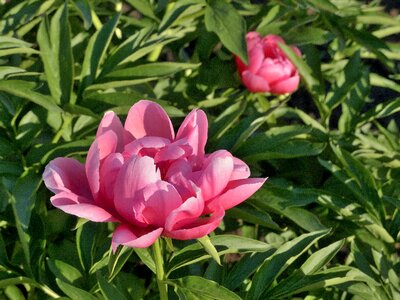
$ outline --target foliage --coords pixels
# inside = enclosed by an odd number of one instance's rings
[[[269,176],[268,183],[248,201],[230,210],[222,225],[210,239],[215,250],[198,242],[163,241],[170,299],[284,299],[295,297],[302,299],[400,299],[399,261],[400,219],[399,59],[400,18],[387,13],[378,1],[302,0],[245,1],[165,0],[78,0],[72,1],[50,0],[2,0],[0,8],[0,270],[0,297],[8,299],[49,299],[61,296],[76,299],[157,299],[158,295],[154,272],[155,266],[150,249],[120,248],[114,255],[110,249],[110,233],[115,225],[87,223],[69,216],[51,207],[48,201],[50,194],[40,181],[44,166],[55,157],[68,156],[83,160],[104,112],[110,110],[125,116],[130,106],[142,98],[159,102],[175,120],[181,119],[191,108],[200,107],[206,111],[210,124],[208,150],[225,148],[248,163],[256,177]],[[286,45],[280,47],[296,66],[302,78],[302,84],[295,94],[277,97],[264,94],[250,94],[239,82],[232,53],[246,61],[245,33],[250,30],[283,36],[288,45],[296,44],[304,55],[301,59]],[[222,266],[209,255],[221,257]]]

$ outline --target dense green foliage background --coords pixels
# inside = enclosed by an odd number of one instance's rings
[[[241,1],[211,0],[129,0],[125,1],[87,0],[66,1],[54,0],[2,0],[0,11],[0,299],[49,299],[60,296],[73,299],[157,299],[158,295],[153,273],[154,263],[149,249],[120,249],[114,256],[110,249],[110,235],[114,225],[86,223],[51,207],[48,192],[40,180],[44,165],[57,156],[70,156],[83,160],[104,112],[111,109],[123,116],[132,104],[143,98],[159,102],[178,124],[189,110],[198,106],[206,111],[210,122],[208,150],[227,149],[250,165],[254,176],[268,176],[269,180],[259,192],[243,204],[231,210],[211,240],[222,257],[223,265],[218,265],[196,241],[174,242],[165,246],[170,298],[184,299],[400,299],[400,211],[399,67],[400,53],[400,18],[387,13],[378,1],[306,0]],[[290,44],[296,44],[304,54],[301,60],[287,47],[282,48],[297,67],[302,77],[302,84],[296,93],[285,96],[251,94],[240,84],[232,53],[246,60],[245,33],[250,30],[281,35]]]

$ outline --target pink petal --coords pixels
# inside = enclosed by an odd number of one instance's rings
[[[139,212],[135,211],[136,219],[143,219],[144,222],[150,225],[154,225],[158,227],[164,227],[166,219],[171,212],[182,204],[182,200],[177,190],[171,184],[164,181],[159,181],[145,187],[143,191],[144,200],[143,204],[143,208]]]
[[[101,121],[96,134],[96,137],[98,137],[107,131],[111,130],[112,131],[116,134],[118,142],[117,145],[117,152],[121,152],[123,151],[125,131],[121,122],[117,115],[113,112],[111,111],[107,111]]]
[[[122,167],[124,163],[124,159],[121,153],[113,153],[109,155],[109,156],[105,158],[100,169],[100,197],[96,198],[96,203],[103,205],[108,208],[115,210],[114,203],[114,189],[117,176]]]
[[[207,141],[208,135],[208,122],[206,114],[201,110],[194,110],[190,112],[182,123],[177,133],[176,140],[186,139],[193,150],[193,155],[197,156],[199,160],[203,159],[205,151],[205,146]]]
[[[96,198],[99,192],[100,186],[100,174],[99,172],[101,161],[116,150],[118,141],[116,134],[112,131],[105,131],[104,133],[95,139],[88,152],[85,166],[86,170],[86,175],[88,179],[91,190],[94,198]]]
[[[255,44],[253,48],[249,50],[248,54],[249,64],[247,68],[247,70],[253,73],[257,73],[263,62],[265,58],[264,51],[261,44]]]
[[[66,192],[62,192],[50,198],[52,204],[56,207],[62,210],[67,213],[96,222],[113,222],[118,220],[108,212],[102,208],[98,206],[88,199],[74,194]]]
[[[263,78],[268,82],[270,86],[275,82],[281,79],[286,77],[287,73],[284,67],[279,63],[275,63],[274,65],[270,65],[261,67],[259,71],[258,70],[257,75]]]
[[[222,206],[224,210],[226,210],[235,206],[249,198],[252,195],[263,185],[267,178],[249,178],[247,179],[241,179],[229,182],[228,186],[227,186],[225,191],[220,195],[208,203],[207,204],[208,210],[212,211],[220,206]]]
[[[86,197],[91,198],[91,194],[88,182],[86,177],[84,165],[74,159],[70,158],[56,158],[47,165],[43,174],[43,179],[46,187],[54,193],[69,192]]]
[[[112,247],[114,254],[120,244],[132,248],[145,248],[151,246],[157,239],[161,235],[163,228],[150,229],[148,228],[142,229],[144,228],[134,228],[125,224],[120,224],[116,229],[113,234],[112,241]]]
[[[139,200],[134,197],[138,197],[137,192],[144,188],[149,184],[155,183],[161,179],[159,172],[156,171],[156,167],[152,158],[146,156],[144,157],[132,156],[122,167],[116,179],[114,191],[114,204],[118,212],[122,216],[128,221],[133,223],[134,219],[133,204]]]
[[[247,49],[250,50],[257,44],[259,44],[261,41],[262,40],[258,32],[252,31],[253,32],[248,32],[246,35],[246,39]]]
[[[278,94],[292,93],[293,92],[297,89],[300,81],[300,79],[299,75],[295,75],[295,76],[288,78],[288,79],[277,82],[271,85],[271,93]]]
[[[224,217],[225,211],[221,208],[214,211],[211,217],[201,218],[197,218],[196,221],[185,225],[187,226],[171,231],[165,230],[163,235],[172,238],[182,240],[186,240],[199,238],[204,236],[210,233],[216,229],[219,225]]]
[[[124,153],[124,157],[129,157],[133,155],[144,156],[154,157],[157,152],[162,148],[171,143],[168,139],[152,136],[147,136],[142,138],[141,138],[134,141],[125,146]]]
[[[233,171],[233,159],[231,154],[227,151],[223,150],[219,150],[210,155],[206,160],[204,168],[198,181],[196,181],[197,185],[201,189],[203,198],[206,201],[216,196],[223,191],[228,183]]]
[[[246,163],[239,159],[235,157],[233,157],[234,166],[233,171],[230,178],[230,181],[240,179],[248,178],[250,175],[250,170]]]
[[[180,206],[170,213],[166,220],[165,227],[166,231],[173,231],[181,228],[196,221],[201,215],[203,211],[204,207],[204,202],[200,195],[197,197],[192,197],[188,199]]]
[[[174,133],[173,129],[172,124],[168,116],[164,110],[159,104],[149,101],[145,100],[141,100],[132,106],[128,113],[128,115],[125,124],[125,129],[130,132],[135,139],[141,138],[145,136],[151,136],[162,137],[167,139],[171,141],[174,139]]]
[[[250,72],[251,71],[244,71],[242,74],[242,80],[244,85],[252,92],[269,92],[270,88],[268,82],[263,78]]]

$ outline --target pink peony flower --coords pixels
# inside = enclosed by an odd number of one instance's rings
[[[298,87],[300,79],[297,69],[286,56],[282,50],[278,46],[279,43],[285,44],[284,40],[280,37],[275,35],[268,35],[263,38],[256,32],[249,32],[246,36],[247,47],[248,51],[249,64],[247,65],[242,62],[239,57],[236,57],[236,62],[239,74],[244,85],[252,92],[269,92],[275,94],[293,93]],[[296,47],[291,48],[301,57],[300,50]]]
[[[265,178],[249,178],[250,170],[244,162],[234,157],[227,150],[220,150],[210,154],[204,154],[207,137],[208,123],[205,113],[201,110],[194,110],[186,117],[175,136],[172,124],[166,112],[157,104],[143,99],[131,107],[124,126],[114,112],[107,112],[100,123],[95,140],[89,149],[85,165],[72,158],[56,158],[46,166],[43,176],[46,187],[56,194],[50,199],[53,205],[67,213],[98,222],[118,222],[119,224],[113,234],[112,245],[115,252],[118,245],[143,248],[152,245],[159,236],[183,240],[199,238],[212,232],[220,223],[226,210],[244,201],[260,188],[265,181]]]

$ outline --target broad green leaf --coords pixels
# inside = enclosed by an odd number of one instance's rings
[[[93,263],[93,257],[95,249],[96,231],[96,223],[92,222],[87,222],[82,226],[77,229],[76,234],[76,245],[80,261],[83,269],[89,271]]]
[[[255,160],[253,161],[281,158],[288,158],[317,155],[323,151],[326,146],[326,144],[319,141],[312,137],[312,128],[307,126],[301,126],[289,125],[291,126],[274,127],[264,133],[258,134],[244,142],[235,153],[247,160]]]
[[[400,111],[400,98],[396,98],[396,99],[384,102],[385,103],[380,103],[377,105],[372,109],[364,113],[361,117],[362,121],[365,122],[370,122],[376,119],[387,117],[392,115]]]
[[[279,46],[286,55],[290,60],[296,67],[301,76],[304,81],[307,88],[313,97],[314,101],[320,112],[320,113],[324,114],[327,109],[323,103],[323,99],[325,94],[325,92],[322,87],[322,85],[318,78],[311,68],[307,65],[305,61],[294,52],[290,46],[283,44],[279,44]]]
[[[188,276],[183,278],[175,279],[169,279],[167,282],[175,287],[175,291],[181,300],[208,300],[206,299],[215,300],[225,300],[229,299],[236,300],[242,299],[236,294],[230,291],[224,287],[213,281],[197,276]]]
[[[256,271],[266,258],[272,255],[273,251],[267,251],[265,252],[255,253],[251,253],[247,254],[241,258],[239,262],[235,264],[228,274],[224,278],[223,285],[230,290],[234,290],[240,286],[246,278],[250,276]]]
[[[318,271],[328,264],[331,260],[344,245],[345,240],[340,240],[313,253],[299,269],[304,275],[312,274]]]
[[[108,74],[105,78],[108,80],[116,80],[131,79],[137,77],[158,77],[170,75],[174,74],[174,73],[189,69],[196,69],[200,64],[181,63],[175,62],[157,62],[148,64],[140,65],[133,67],[121,69],[114,71]]]
[[[150,2],[146,0],[127,0],[127,2],[135,8],[141,13],[145,16],[150,18],[156,21],[160,21],[158,19],[154,13],[153,8]]]
[[[197,239],[199,243],[203,246],[204,250],[211,256],[218,265],[221,265],[221,261],[218,253],[216,249],[212,243],[208,235],[205,236]]]
[[[250,223],[257,224],[279,231],[283,229],[277,223],[273,221],[271,216],[264,210],[260,210],[253,207],[243,202],[239,207],[234,207],[226,211],[226,216],[237,219],[241,219],[245,221]]]
[[[73,300],[83,300],[81,299],[90,300],[97,300],[99,299],[86,291],[69,284],[65,282],[58,278],[56,278],[56,282],[60,289],[69,297]]]
[[[205,10],[205,23],[207,30],[216,33],[225,47],[236,55],[240,57],[241,60],[247,64],[248,60],[246,48],[245,36],[246,32],[246,24],[244,20],[232,6],[224,0],[209,0]]]
[[[87,31],[92,25],[92,17],[90,4],[88,0],[77,0],[73,2],[78,12],[81,16],[84,22],[84,27]]]
[[[81,272],[73,266],[72,266],[67,263],[60,260],[48,258],[47,263],[51,272],[58,278],[63,281],[68,283],[73,284],[77,283],[79,280],[83,278]]]
[[[109,275],[109,281],[110,281],[115,278],[121,270],[133,252],[133,249],[126,247],[119,247],[116,253],[112,253],[110,250],[108,267]]]
[[[156,268],[154,260],[148,248],[135,248],[134,250],[135,252],[144,264],[155,274],[156,274]]]
[[[370,213],[374,213],[376,217],[382,221],[384,220],[385,216],[382,200],[378,193],[378,188],[373,176],[367,168],[360,161],[356,159],[346,151],[336,146],[332,145],[331,147],[335,153],[337,157],[342,163],[347,174],[356,181],[361,190],[361,197],[363,198],[362,202],[369,202],[369,206],[373,207]]]
[[[62,109],[55,104],[53,98],[47,95],[42,94],[34,91],[36,84],[31,82],[20,80],[0,80],[0,91],[2,91],[15,96],[23,98],[41,106],[50,111],[62,112]]]
[[[260,266],[260,268],[256,273],[253,278],[252,284],[248,293],[246,299],[253,299],[255,300],[260,299],[261,295],[266,291],[276,278],[304,252],[306,251],[318,240],[329,233],[328,229],[322,231],[318,231],[302,235],[286,243],[282,246]]]
[[[35,204],[36,192],[39,187],[41,179],[34,169],[30,169],[26,171],[18,178],[12,191],[13,199],[13,206],[17,222],[21,225],[24,230],[28,229],[32,210]]]
[[[110,43],[111,39],[113,35],[119,19],[120,15],[116,14],[93,35],[90,39],[85,52],[85,57],[82,65],[81,78],[81,84],[80,88],[82,92],[86,87],[90,85],[95,81],[98,74],[100,65],[104,61],[104,56]]]
[[[330,110],[332,110],[345,100],[346,96],[348,96],[351,90],[353,89],[360,79],[364,70],[363,71],[360,55],[357,51],[350,59],[347,64],[343,72],[343,75],[339,77],[338,82],[338,87],[333,88],[332,92],[327,95],[326,104]]]
[[[218,235],[210,237],[212,243],[217,250],[219,256],[229,253],[263,252],[272,250],[273,248],[269,245],[263,242],[256,240],[239,236],[231,235]],[[184,266],[209,259],[210,255],[207,254],[199,243],[194,243],[174,253],[167,265],[168,274],[169,273]]]
[[[182,0],[176,2],[172,4],[174,6],[170,9],[168,10],[167,11],[163,17],[159,25],[158,31],[161,32],[167,29],[176,23],[182,17],[189,13],[198,12],[203,6],[203,2],[200,0]]]
[[[106,300],[126,300],[126,298],[119,290],[119,289],[109,282],[98,272],[97,275],[97,279],[100,289],[101,292]]]
[[[74,64],[71,43],[71,39],[70,28],[68,20],[68,10],[67,3],[59,8],[49,24],[46,18],[40,24],[37,35],[37,39],[40,49],[40,53],[44,66],[46,77],[51,94],[57,104],[63,104],[71,102],[73,100],[72,93],[74,73]]]
[[[325,44],[334,38],[334,35],[330,32],[317,27],[299,27],[292,30],[285,36],[285,40],[286,40],[290,43],[298,46],[306,44],[310,44],[321,45]]]
[[[327,0],[305,0],[309,3],[314,7],[318,9],[332,13],[334,13],[338,12],[338,9],[331,1]]]
[[[148,82],[159,79],[156,77],[149,77],[147,78],[136,79],[130,80],[120,80],[101,83],[95,84],[93,84],[86,88],[86,91],[101,90],[105,90],[117,88],[126,87],[137,85]]]
[[[307,292],[311,291],[354,281],[368,282],[369,283],[376,284],[373,280],[357,269],[346,266],[337,267],[331,268],[321,272],[309,275],[304,275],[300,272],[279,283],[277,286],[263,294],[264,299],[273,299],[286,298],[292,295],[307,291]]]

